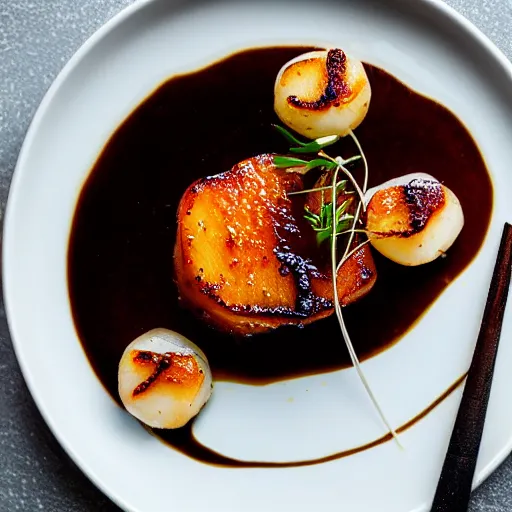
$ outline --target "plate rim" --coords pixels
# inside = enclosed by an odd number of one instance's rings
[[[17,198],[21,193],[18,183],[33,142],[43,118],[62,85],[87,54],[107,35],[139,11],[161,0],[135,0],[110,18],[85,40],[61,69],[44,95],[30,123],[19,152],[16,164],[12,175],[3,218],[2,257],[1,271],[4,306],[9,334],[19,367],[31,396],[46,424],[59,444],[84,475],[109,499],[125,511],[140,512],[129,505],[120,494],[113,492],[96,474],[93,468],[81,458],[46,409],[44,397],[39,391],[29,366],[25,359],[23,345],[17,333],[14,309],[11,305],[9,279],[5,279],[12,264],[6,248],[10,246],[14,233],[12,217]],[[442,0],[415,0],[420,4],[422,9],[429,9],[438,17],[444,17],[456,24],[468,35],[474,39],[509,77],[512,83],[512,64],[503,52],[473,23],[462,14]],[[509,455],[512,451],[512,431],[509,440],[489,463],[476,475],[472,485],[473,490],[486,480]],[[400,3],[405,0],[395,0]]]

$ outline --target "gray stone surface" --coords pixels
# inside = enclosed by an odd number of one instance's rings
[[[85,39],[113,15],[131,2],[131,0],[0,0],[0,211],[3,215],[10,180],[26,130],[43,95],[59,71]],[[119,510],[96,489],[67,457],[45,425],[26,388],[13,352],[5,320],[4,308],[0,303],[0,512],[44,510],[48,511],[91,512],[114,511]],[[512,0],[448,0],[449,4],[469,18],[512,59]],[[512,458],[509,458],[473,496],[470,512],[512,512]]]

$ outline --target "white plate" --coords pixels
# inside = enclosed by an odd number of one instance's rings
[[[12,183],[5,223],[4,262],[4,290],[10,328],[22,370],[38,406],[57,438],[84,472],[119,505],[131,511],[304,511],[333,509],[356,511],[406,512],[426,509],[433,494],[460,396],[459,389],[416,426],[402,435],[403,452],[393,442],[331,463],[292,469],[222,469],[194,462],[158,442],[113,403],[93,373],[82,350],[71,319],[66,280],[66,254],[70,225],[80,187],[110,134],[144,97],[169,76],[205,65],[239,48],[279,43],[336,44],[363,60],[379,65],[418,90],[436,98],[457,113],[475,137],[492,172],[496,193],[492,224],[484,248],[467,271],[451,285],[412,332],[390,350],[364,363],[365,370],[393,424],[400,425],[418,413],[468,368],[504,220],[512,220],[512,144],[512,66],[476,29],[441,2],[399,0],[319,3],[257,2],[177,4],[168,0],[152,0],[131,6],[100,30],[72,59],[45,97],[26,138]],[[196,432],[201,441],[223,453],[240,458],[281,461],[317,457],[374,440],[384,432],[352,369],[257,388],[227,384],[218,385],[212,402],[197,424]],[[512,374],[507,366],[512,359],[512,327],[509,303],[475,483],[481,482],[512,449],[512,413],[509,405]]]

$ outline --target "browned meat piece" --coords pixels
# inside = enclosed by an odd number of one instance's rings
[[[223,330],[239,334],[251,334],[290,324],[307,324],[333,314],[333,295],[331,275],[325,263],[315,265],[312,236],[307,225],[301,227],[287,193],[302,189],[302,177],[276,168],[271,155],[262,155],[241,162],[227,172],[200,180],[190,186],[183,195],[178,211],[178,228],[174,260],[176,278],[182,300],[203,315],[208,322]],[[356,300],[370,289],[376,279],[376,271],[369,250],[364,247],[342,266],[338,275],[338,288],[340,300],[344,305]]]

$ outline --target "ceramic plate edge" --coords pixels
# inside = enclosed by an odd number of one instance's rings
[[[5,248],[10,246],[9,240],[11,236],[10,221],[11,214],[18,192],[19,169],[23,168],[25,160],[41,121],[54,97],[67,77],[83,58],[101,39],[135,13],[157,0],[136,0],[116,14],[90,36],[67,62],[45,94],[31,122],[20,151],[11,182],[3,223],[2,266],[4,304],[9,331],[13,346],[23,377],[41,415],[61,446],[91,482],[115,503],[124,510],[132,512],[141,512],[132,508],[118,495],[113,493],[97,476],[95,472],[79,455],[61,432],[44,406],[44,399],[39,393],[24,359],[22,346],[17,342],[16,328],[8,296],[8,278],[9,258]],[[512,64],[498,47],[470,21],[461,14],[441,0],[415,0],[442,15],[449,18],[480,43],[490,55],[509,76],[512,83]],[[488,465],[480,471],[473,483],[473,489],[481,484],[504,460],[512,450],[512,431],[508,442],[496,455]]]

